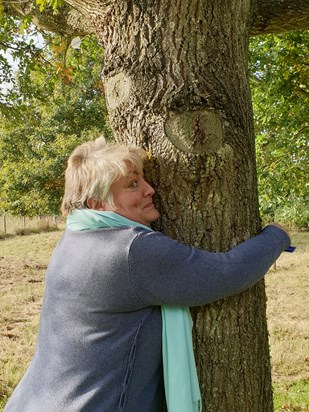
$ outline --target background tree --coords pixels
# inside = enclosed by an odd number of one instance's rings
[[[308,116],[309,96],[309,31],[302,31],[269,36],[260,36],[251,40],[250,47],[250,68],[255,120],[255,124],[259,186],[259,198],[263,219],[268,220],[278,219],[305,227],[309,224],[309,188],[307,180],[309,160],[308,156],[309,128]]]
[[[260,227],[258,207],[252,110],[247,67],[249,35],[309,27],[309,6],[307,0],[223,1],[210,0],[202,2],[196,0],[173,2],[162,0],[155,3],[144,1],[67,0],[63,9],[59,7],[58,16],[53,15],[51,28],[73,32],[72,19],[64,19],[70,5],[76,9],[76,19],[83,15],[91,31],[95,31],[105,51],[105,62],[103,72],[106,100],[112,129],[117,140],[143,146],[153,154],[147,169],[147,176],[155,184],[158,193],[157,202],[163,215],[157,228],[183,242],[216,251],[224,251],[259,231]],[[250,290],[238,296],[194,310],[196,355],[202,389],[205,410],[219,412],[234,411],[267,412],[272,410],[271,380],[265,314],[265,298],[263,281]],[[45,14],[33,11],[42,23]],[[23,9],[32,2],[22,1],[19,7]],[[3,2],[9,11],[9,2]]]
[[[2,91],[0,138],[0,157],[1,161],[0,178],[0,209],[11,213],[32,216],[40,214],[58,214],[63,190],[64,171],[68,155],[82,140],[92,139],[103,133],[108,137],[109,132],[106,123],[104,102],[102,98],[102,84],[100,78],[103,56],[103,50],[97,46],[97,41],[93,36],[84,38],[78,50],[70,47],[71,37],[55,35],[42,32],[39,46],[35,45],[36,30],[28,25],[23,35],[19,34],[23,20],[9,21],[10,28],[14,28],[16,38],[8,38],[2,32],[3,46],[7,49],[13,50],[13,57],[19,59],[18,71],[14,71],[6,60],[7,56],[2,56],[2,66],[7,67],[5,78],[8,87]],[[24,56],[20,49],[29,51]]]

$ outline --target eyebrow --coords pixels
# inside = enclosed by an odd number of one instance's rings
[[[136,170],[132,170],[134,171],[130,171],[127,176],[130,177],[130,175],[138,176],[140,175],[141,177],[145,177],[144,176],[143,170],[141,173]]]

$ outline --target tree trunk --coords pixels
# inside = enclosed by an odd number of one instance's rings
[[[185,243],[213,251],[225,251],[259,231],[259,221],[252,112],[247,70],[247,54],[251,15],[250,0],[207,1],[185,0],[173,2],[162,0],[155,3],[139,1],[115,1],[98,13],[93,22],[105,50],[104,82],[111,125],[118,141],[143,146],[151,153],[145,174],[157,189],[157,204],[162,214],[157,229]],[[203,307],[192,309],[195,324],[194,338],[204,411],[227,412],[272,412],[271,379],[265,309],[264,284],[260,284],[238,296]]]

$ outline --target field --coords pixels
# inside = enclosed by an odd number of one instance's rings
[[[309,281],[309,232],[293,233],[292,239],[298,250],[291,254],[285,252],[266,276],[266,283],[268,299],[268,306],[267,313],[269,325],[273,375],[275,412],[309,412],[309,303],[308,299]],[[48,261],[52,251],[62,232],[55,231],[47,233],[32,234],[27,236],[13,236],[0,240],[0,300],[1,320],[0,349],[0,411],[2,411],[8,397],[14,387],[21,377],[33,353],[44,285],[44,277]]]

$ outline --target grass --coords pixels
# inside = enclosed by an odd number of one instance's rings
[[[1,412],[10,393],[22,376],[27,365],[33,353],[39,319],[39,312],[41,307],[45,273],[51,253],[62,233],[59,231],[46,233],[34,234],[27,236],[21,236],[9,237],[4,240],[0,240],[0,289],[1,293],[0,300],[0,310],[2,314],[0,322],[1,327],[0,344],[0,410]]]
[[[267,312],[270,335],[270,343],[272,360],[275,412],[309,412],[309,309],[308,301],[309,271],[308,265],[309,249],[309,232],[299,232],[292,235],[292,242],[298,247],[293,254],[283,253],[276,264],[276,271],[273,267],[266,276],[266,284],[268,299]],[[48,260],[58,240],[63,235],[61,231],[33,234],[26,236],[13,236],[0,240],[0,309],[2,316],[0,322],[1,327],[0,342],[0,411],[2,411],[9,395],[20,379],[31,358],[34,348],[44,285],[44,278]]]
[[[266,277],[266,289],[268,298],[267,311],[271,353],[272,358],[275,412],[309,412],[309,303],[308,299],[309,273],[309,232],[298,232],[292,234],[292,243],[298,247],[294,253],[283,253],[276,264],[276,271],[273,267]]]
[[[309,410],[308,397],[309,379],[294,380],[289,383],[283,381],[275,384],[274,386],[275,394],[275,411],[280,412],[308,412]]]

